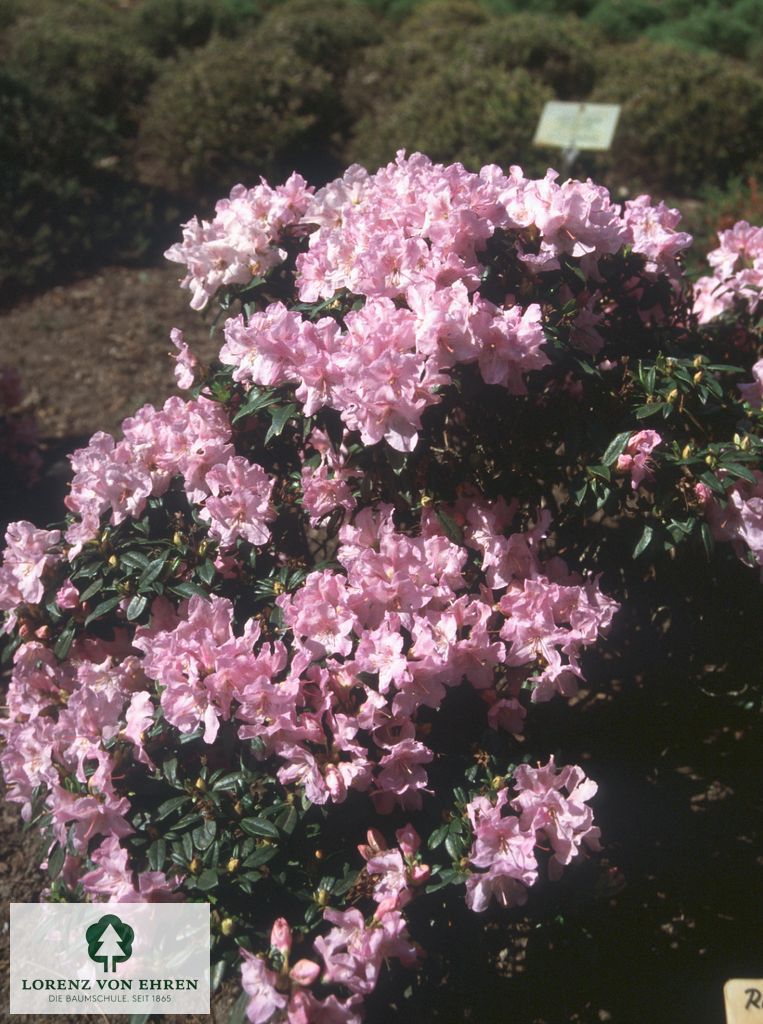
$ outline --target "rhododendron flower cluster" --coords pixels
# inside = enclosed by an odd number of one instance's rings
[[[620,207],[599,185],[488,167],[477,173],[402,154],[374,175],[357,166],[317,191],[295,175],[284,186],[235,187],[210,221],[191,220],[167,257],[185,265],[194,309],[219,296],[224,319],[219,359],[204,368],[181,331],[171,332],[180,396],[139,410],[123,423],[121,439],[100,432],[74,454],[66,524],[50,531],[23,520],[9,525],[0,573],[0,600],[12,668],[0,760],[10,800],[43,831],[52,896],[97,901],[211,899],[216,979],[239,970],[250,1022],[362,1021],[364,1001],[386,983],[386,962],[421,969],[426,937],[416,933],[417,904],[429,899],[433,916],[459,899],[476,913],[531,902],[531,888],[600,849],[591,806],[597,783],[522,742],[536,704],[575,696],[591,655],[616,620],[624,536],[638,557],[716,538],[763,565],[760,368],[748,301],[732,335],[754,383],[726,360],[729,326],[694,304],[680,261],[691,238],[678,230],[679,213],[642,196]],[[711,261],[747,297],[760,239],[751,228],[737,225]],[[607,517],[620,526],[591,543],[591,527]]]
[[[661,437],[655,430],[644,430],[636,433],[628,441],[622,454],[618,456],[616,467],[619,471],[630,473],[632,486],[635,490],[646,479],[651,476],[649,457],[654,449],[663,441]]]
[[[706,323],[719,316],[738,307],[753,315],[759,310],[763,293],[763,228],[752,226],[745,221],[740,221],[732,228],[718,233],[720,245],[708,255],[708,261],[713,270],[713,275],[700,278],[696,283],[694,310],[701,324]]]

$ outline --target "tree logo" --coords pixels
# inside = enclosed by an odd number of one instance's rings
[[[134,937],[134,930],[114,914],[106,914],[85,930],[89,956],[93,961],[103,963],[104,973],[115,972],[117,964],[128,960],[132,954],[132,944]]]

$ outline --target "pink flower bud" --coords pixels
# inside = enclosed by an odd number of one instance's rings
[[[300,959],[292,968],[289,974],[290,978],[299,985],[306,987],[312,985],[317,979],[321,971],[320,966],[316,963],[307,959]]]
[[[271,946],[279,951],[284,956],[288,956],[291,949],[292,941],[290,928],[287,922],[284,918],[278,918],[274,923],[272,927],[270,940]]]
[[[72,609],[78,606],[79,600],[79,593],[76,587],[68,580],[67,580],[58,591],[56,595],[56,601],[60,608],[65,609]]]

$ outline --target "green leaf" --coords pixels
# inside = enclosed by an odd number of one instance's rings
[[[132,621],[140,617],[147,606],[148,600],[146,596],[142,595],[135,595],[129,602],[126,612],[127,621]]]
[[[611,472],[608,466],[595,464],[597,465],[591,465],[587,467],[589,473],[609,483],[611,479]]]
[[[461,877],[459,873],[451,868],[442,870],[438,878],[426,886],[425,893],[432,893],[441,889],[450,884],[456,883],[460,881]]]
[[[464,840],[461,836],[449,833],[445,840],[445,847],[449,855],[454,861],[458,861],[463,855],[465,848]]]
[[[170,555],[170,551],[165,551],[157,558],[150,562],[139,578],[138,585],[139,590],[148,589],[161,574]]]
[[[162,803],[158,808],[154,817],[153,821],[161,821],[177,810],[190,800],[189,796],[185,795],[170,798]]]
[[[48,873],[51,880],[56,879],[60,873],[64,863],[65,857],[65,852],[59,843],[56,843],[52,853],[48,857]]]
[[[635,418],[642,419],[655,415],[660,412],[665,408],[670,409],[671,407],[669,403],[662,403],[658,402],[656,403],[643,405],[635,410]]]
[[[130,1015],[129,1024],[148,1024],[151,1015],[148,1013],[136,1013]]]
[[[298,819],[298,815],[295,806],[289,806],[279,815],[275,822],[278,828],[286,834],[290,835],[294,832]]]
[[[217,886],[219,881],[218,875],[216,871],[211,869],[205,869],[199,876],[196,881],[196,887],[202,891],[209,891]]]
[[[635,547],[632,556],[634,559],[641,555],[648,547],[652,540],[654,533],[653,527],[647,524],[644,528],[642,535]]]
[[[81,593],[79,600],[83,603],[88,600],[101,590],[105,582],[103,578],[98,578]]]
[[[726,491],[724,484],[721,481],[714,473],[707,471],[700,474],[700,480],[713,490],[713,492],[721,496],[725,497]]]
[[[216,778],[213,777],[214,781],[210,780],[212,790],[219,791],[234,790],[237,783],[246,781],[249,777],[247,773],[240,771],[235,771],[222,774]]]
[[[233,424],[254,413],[277,403],[278,399],[277,393],[271,389],[263,390],[254,387],[248,394],[247,398],[241,407],[236,413],[232,419]]]
[[[87,617],[84,624],[87,625],[92,621],[105,615],[116,607],[123,599],[122,595],[115,595],[97,604],[95,608]]]
[[[196,573],[206,584],[210,585],[216,573],[216,571],[213,561],[207,560],[196,567]]]
[[[732,476],[743,479],[753,484],[756,484],[756,479],[754,475],[747,467],[735,462],[722,462],[723,468],[727,470]]]
[[[292,402],[285,406],[280,406],[273,411],[271,415],[272,417],[270,426],[265,436],[264,443],[266,444],[274,437],[280,436],[287,422],[298,410],[298,406]]]
[[[631,435],[631,431],[626,431],[616,435],[610,443],[604,453],[601,461],[604,466],[612,466],[623,452]]]
[[[170,592],[183,598],[190,598],[197,595],[204,597],[209,597],[208,592],[201,586],[190,581],[185,581],[169,588]]]
[[[709,561],[712,557],[714,548],[714,539],[709,524],[703,521],[700,525],[700,535]]]
[[[278,852],[278,847],[274,846],[262,846],[257,849],[244,860],[242,866],[246,869],[250,869],[259,867],[272,859]]]
[[[279,839],[279,830],[272,822],[260,817],[254,817],[241,820],[240,825],[243,831],[250,835],[258,837],[275,839]]]
[[[208,849],[214,840],[217,830],[217,826],[215,820],[206,820],[204,824],[194,829],[192,837],[196,848],[200,851],[204,851]]]
[[[68,654],[74,638],[75,632],[75,623],[71,619],[64,628],[57,640],[54,646],[54,654],[60,660],[64,660]]]
[[[155,871],[161,870],[164,864],[166,857],[166,841],[161,838],[151,843],[147,852],[148,865],[150,870]]]
[[[228,966],[224,959],[220,959],[212,965],[210,975],[210,987],[212,992],[217,991],[222,983]]]
[[[178,761],[177,757],[171,757],[164,761],[162,765],[162,772],[166,780],[175,788],[180,788],[181,784],[178,779],[177,773]]]
[[[134,551],[127,551],[125,552],[120,552],[118,556],[119,557],[121,566],[133,569],[138,569],[142,571],[147,568],[150,564],[149,558],[141,553]]]
[[[242,992],[232,1007],[229,1018],[228,1024],[245,1024],[247,1017],[247,1011],[249,1003],[249,997],[246,992]]]

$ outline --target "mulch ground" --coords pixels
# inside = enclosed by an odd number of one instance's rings
[[[398,1001],[394,1020],[531,1024],[637,1024],[716,1024],[723,1020],[722,983],[732,977],[763,978],[761,931],[763,879],[760,716],[752,683],[759,683],[763,651],[760,596],[741,567],[731,590],[704,593],[702,606],[681,608],[674,624],[650,615],[658,602],[645,591],[642,606],[627,610],[621,629],[634,635],[625,658],[600,657],[589,668],[590,687],[571,710],[560,703],[537,708],[530,717],[529,746],[556,755],[560,763],[580,763],[601,787],[594,804],[605,850],[556,886],[539,886],[526,907],[512,913],[458,918],[450,935],[420,936],[432,951],[420,977],[402,981],[409,994]],[[41,525],[59,516],[66,473],[65,454],[97,430],[117,431],[121,419],[146,402],[161,404],[174,387],[168,331],[180,326],[202,359],[214,354],[206,320],[188,309],[188,293],[178,291],[176,267],[144,270],[107,269],[92,278],[48,292],[0,316],[0,361],[19,368],[45,443],[47,476],[19,512]],[[0,937],[0,973],[8,970],[8,903],[37,900],[43,881],[35,866],[36,840],[20,830],[16,809],[4,806],[0,815],[0,896],[6,909]],[[388,1006],[373,1009],[368,1024],[384,1024],[392,1018]],[[216,1020],[225,1021],[233,989],[216,1006]],[[426,986],[435,970],[444,981],[436,990]],[[86,1018],[57,1018],[64,1024]]]

